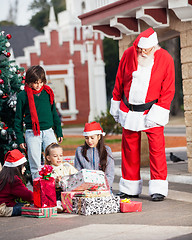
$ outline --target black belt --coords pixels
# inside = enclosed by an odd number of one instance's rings
[[[124,94],[123,95],[122,99],[124,103],[129,109],[129,110],[139,112],[144,112],[145,110],[149,110],[155,102],[156,103],[157,103],[158,99],[152,101],[144,104],[137,105],[129,104],[127,100],[127,99]]]

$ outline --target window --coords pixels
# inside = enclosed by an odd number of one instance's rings
[[[61,108],[62,110],[66,110],[69,109],[68,95],[68,89],[66,85],[64,86],[65,90],[65,94],[66,98],[65,96],[66,101],[62,102],[61,103]]]

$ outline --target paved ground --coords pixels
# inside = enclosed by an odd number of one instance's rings
[[[56,218],[38,219],[23,217],[0,218],[0,239],[9,240],[22,240],[26,239],[41,240],[47,240],[51,239],[55,240],[59,239],[76,240],[88,239],[95,240],[119,240],[117,239],[126,240],[192,240],[192,174],[188,173],[187,168],[187,160],[186,147],[180,148],[166,149],[168,168],[169,192],[168,196],[164,202],[152,202],[148,194],[149,168],[142,168],[141,173],[143,180],[143,191],[139,199],[133,199],[131,200],[142,201],[142,212],[132,213],[123,213],[103,215],[83,216],[72,214],[58,214]],[[113,187],[114,193],[118,193],[118,184],[120,176],[120,153],[114,153],[116,169],[115,170],[116,174]],[[169,154],[171,150],[176,155],[185,160],[184,162],[172,163],[169,159]]]
[[[187,172],[187,162],[177,163],[174,164],[168,161],[168,169],[170,181],[169,186],[169,194],[165,201],[161,202],[152,202],[148,194],[148,180],[147,173],[150,169],[146,168],[142,168],[143,181],[143,191],[139,199],[132,199],[134,200],[142,202],[143,206],[142,212],[136,213],[123,213],[104,215],[82,216],[71,214],[58,214],[58,216],[54,218],[42,219],[36,219],[23,217],[1,218],[0,221],[0,231],[1,229],[0,239],[8,240],[41,239],[66,239],[71,240],[90,239],[95,240],[99,239],[114,240],[118,239],[139,240],[162,240],[166,239],[177,240],[192,240],[192,175]],[[117,173],[115,178],[114,187],[114,194],[118,191],[119,174]],[[117,171],[119,161],[116,155]],[[176,178],[170,178],[171,176]]]

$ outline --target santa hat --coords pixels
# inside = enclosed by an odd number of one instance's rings
[[[87,123],[85,124],[84,133],[83,131],[83,136],[90,136],[98,134],[100,134],[104,136],[105,136],[105,132],[103,132],[103,130],[100,125],[100,124],[94,121],[95,122]]]
[[[4,166],[9,167],[16,167],[23,164],[23,163],[27,162],[26,158],[24,156],[18,149],[13,149],[15,150],[9,151],[7,152],[5,156],[5,159]]]
[[[146,49],[149,48],[156,46],[158,43],[157,33],[151,28],[148,29],[140,33],[138,37],[136,39],[134,43],[135,47],[137,46],[137,47]]]

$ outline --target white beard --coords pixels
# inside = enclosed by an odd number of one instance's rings
[[[152,50],[149,55],[145,54],[142,55],[141,53],[138,53],[138,64],[141,66],[146,67],[151,65],[152,63],[153,65],[154,57],[154,53],[161,48],[160,47],[159,45],[156,45]]]
[[[139,54],[138,57],[138,64],[141,66],[145,67],[149,66],[153,63],[154,57],[154,53],[150,53],[152,54],[148,55],[142,54],[144,55]]]

